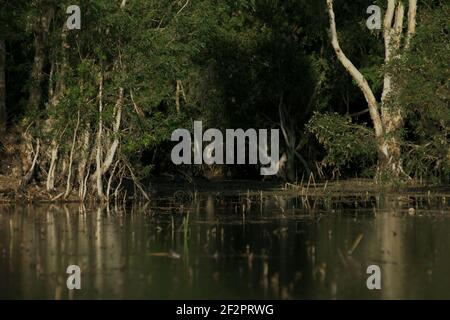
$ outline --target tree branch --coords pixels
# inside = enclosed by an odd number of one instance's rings
[[[177,15],[179,15],[186,7],[189,3],[189,0],[187,0],[185,4],[183,6],[176,14]]]
[[[408,27],[406,40],[405,49],[408,49],[410,45],[411,38],[415,35],[416,29],[416,24],[417,4],[417,0],[409,0],[408,17]]]
[[[394,33],[393,31],[394,37],[392,47],[394,55],[398,55],[400,47],[403,29],[404,13],[404,6],[402,2],[399,2],[397,6],[395,17],[394,28]]]
[[[384,31],[385,53],[385,61],[389,61],[391,58],[391,50],[388,49],[391,47],[391,34],[392,24],[394,16],[395,10],[396,0],[388,0],[388,4],[384,19]]]
[[[332,40],[332,44],[338,59],[355,81],[363,93],[368,104],[369,109],[371,117],[374,127],[376,136],[380,138],[383,134],[383,129],[381,120],[380,115],[378,109],[378,103],[367,81],[361,73],[346,56],[340,47],[339,43],[336,29],[335,16],[333,6],[333,0],[327,0],[331,34]]]

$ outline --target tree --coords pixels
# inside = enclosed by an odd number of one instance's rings
[[[4,39],[0,39],[0,132],[1,132],[5,129],[6,125],[7,116],[6,109],[6,88],[5,75],[5,71],[6,65],[5,67],[6,52],[5,41]]]
[[[336,0],[336,15],[346,17],[339,25],[338,35],[332,1],[313,2],[306,0],[267,1],[219,0],[176,1],[170,0],[79,0],[82,18],[81,30],[65,29],[70,1],[42,0],[15,2],[0,0],[1,31],[0,52],[0,86],[6,69],[7,92],[0,90],[0,102],[7,100],[9,125],[24,136],[20,149],[24,164],[24,186],[34,177],[46,187],[52,197],[70,198],[76,189],[79,199],[85,199],[89,194],[101,199],[125,194],[130,184],[140,190],[142,178],[168,172],[176,174],[184,170],[193,175],[208,174],[208,167],[179,168],[168,161],[171,147],[170,135],[175,128],[192,128],[192,120],[201,119],[206,126],[218,128],[279,128],[281,132],[281,158],[287,163],[281,177],[295,181],[311,171],[323,172],[318,159],[331,167],[346,167],[353,177],[356,172],[371,175],[377,165],[379,174],[413,175],[425,172],[419,166],[427,153],[426,170],[442,174],[448,150],[446,85],[442,85],[448,77],[446,59],[446,32],[440,32],[443,26],[418,17],[418,38],[415,29],[416,2],[411,0],[408,7],[398,0],[388,1],[383,35],[384,41],[373,41],[381,34],[366,30],[361,7],[367,5],[367,0]],[[255,177],[257,170],[253,165],[223,169],[222,174]],[[4,118],[5,103],[0,103],[0,122]],[[427,35],[434,35],[429,49],[425,40]],[[438,9],[434,14],[442,23],[445,19]],[[324,154],[309,130],[327,150]],[[326,26],[331,26],[332,42],[331,47]],[[432,107],[436,116],[429,116],[426,111]],[[408,20],[406,31],[403,27],[406,11]],[[424,14],[429,0],[422,0]],[[332,175],[344,173],[333,168]],[[408,158],[415,158],[416,166]]]
[[[54,16],[54,9],[53,4],[43,0],[33,1],[33,5],[40,15],[33,16],[34,49],[35,49],[34,57],[30,79],[30,88],[27,109],[32,109],[39,108],[42,102],[44,74],[44,66],[46,62],[49,32],[50,25]]]
[[[405,120],[404,131],[405,141],[403,149],[405,171],[412,176],[420,178],[438,177],[443,181],[449,181],[450,173],[450,81],[450,69],[448,65],[448,58],[450,54],[450,27],[448,23],[450,19],[450,2],[444,2],[440,4],[435,2],[433,6],[429,6],[421,11],[420,24],[417,29],[417,33],[410,45],[410,50],[406,53],[390,67],[389,72],[394,75],[393,80],[396,86],[395,98],[399,105],[404,106],[404,116]]]
[[[180,90],[186,73],[193,72],[188,64],[198,51],[199,37],[193,34],[204,16],[201,5],[195,8],[177,4],[172,1],[123,1],[97,0],[80,2],[83,17],[81,30],[67,30],[65,24],[68,1],[56,3],[51,1],[36,1],[37,14],[34,46],[35,52],[31,70],[30,91],[27,110],[29,117],[24,126],[32,135],[27,142],[31,147],[33,139],[40,144],[40,155],[28,159],[30,169],[26,175],[22,185],[30,181],[34,171],[40,171],[46,181],[46,187],[54,199],[70,196],[73,189],[77,188],[80,200],[84,200],[90,190],[95,192],[97,199],[105,200],[124,192],[123,179],[129,179],[144,198],[148,197],[138,179],[149,171],[139,158],[144,149],[153,147],[165,139],[170,139],[170,132],[189,120],[188,113],[181,107]],[[189,90],[183,91],[184,103],[189,99]],[[28,154],[38,154],[30,147]],[[29,11],[29,17],[36,17]]]
[[[392,74],[387,71],[384,74],[383,90],[380,103],[376,98],[374,93],[368,82],[364,76],[349,59],[342,50],[339,42],[335,19],[335,15],[333,5],[333,0],[327,0],[331,37],[331,42],[336,54],[337,58],[354,80],[363,93],[368,105],[371,118],[374,128],[377,141],[378,157],[378,171],[379,175],[383,175],[387,174],[391,176],[398,177],[404,173],[401,158],[401,130],[404,123],[404,112],[403,107],[396,102],[393,94],[395,89],[392,80]],[[390,65],[393,61],[401,58],[405,51],[409,49],[412,37],[416,34],[416,25],[417,0],[409,0],[407,22],[407,30],[405,35],[403,31],[405,12],[405,7],[402,1],[388,0],[387,8],[384,17],[383,29],[385,57],[385,65]]]

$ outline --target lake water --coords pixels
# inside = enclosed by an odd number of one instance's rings
[[[189,193],[178,192],[167,196],[162,196],[152,203],[123,206],[113,204],[108,207],[84,206],[78,204],[0,205],[0,298],[81,299],[211,299],[239,298],[262,299],[266,298],[285,299],[375,299],[450,298],[450,221],[449,200],[443,197],[414,197],[387,195],[377,195],[364,199],[309,199],[307,206],[303,197],[268,192],[236,195],[217,192]],[[77,264],[81,269],[81,290],[69,291],[66,286],[66,267]],[[381,267],[381,290],[369,290],[365,284],[369,275],[365,272],[370,264]],[[408,213],[408,208],[415,208],[413,216]]]

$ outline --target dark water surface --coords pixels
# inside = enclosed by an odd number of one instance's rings
[[[354,199],[319,201],[305,205],[305,199],[294,196],[279,196],[267,192],[250,196],[224,196],[217,192],[197,194],[194,199],[179,193],[147,205],[97,207],[74,205],[0,205],[0,298],[89,299],[119,298],[132,299],[222,298],[341,299],[375,299],[450,298],[450,216],[448,198],[422,199],[381,195],[364,202]],[[66,267],[73,264],[80,266],[82,290],[69,291],[66,286]],[[367,290],[367,267],[374,264],[381,266],[382,290]],[[415,208],[415,215],[408,214],[408,208]]]

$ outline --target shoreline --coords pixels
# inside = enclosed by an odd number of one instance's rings
[[[432,198],[441,197],[445,200],[450,198],[450,184],[421,184],[416,183],[400,184],[379,184],[370,179],[350,179],[335,181],[316,182],[311,180],[302,184],[289,183],[276,181],[241,180],[203,180],[191,182],[175,182],[164,179],[156,179],[146,190],[153,199],[173,195],[178,192],[194,195],[214,193],[224,196],[258,196],[262,194],[270,194],[276,196],[298,196],[314,198],[327,198],[366,197],[380,195],[395,195],[401,197],[427,197]],[[95,198],[88,198],[81,202],[74,191],[65,199],[61,196],[65,191],[61,188],[49,193],[43,186],[33,183],[24,190],[18,190],[20,179],[0,175],[0,204],[17,203],[97,203],[114,202],[118,199],[113,199],[101,201]],[[130,193],[128,197],[118,200],[127,202],[132,201],[149,202]]]

